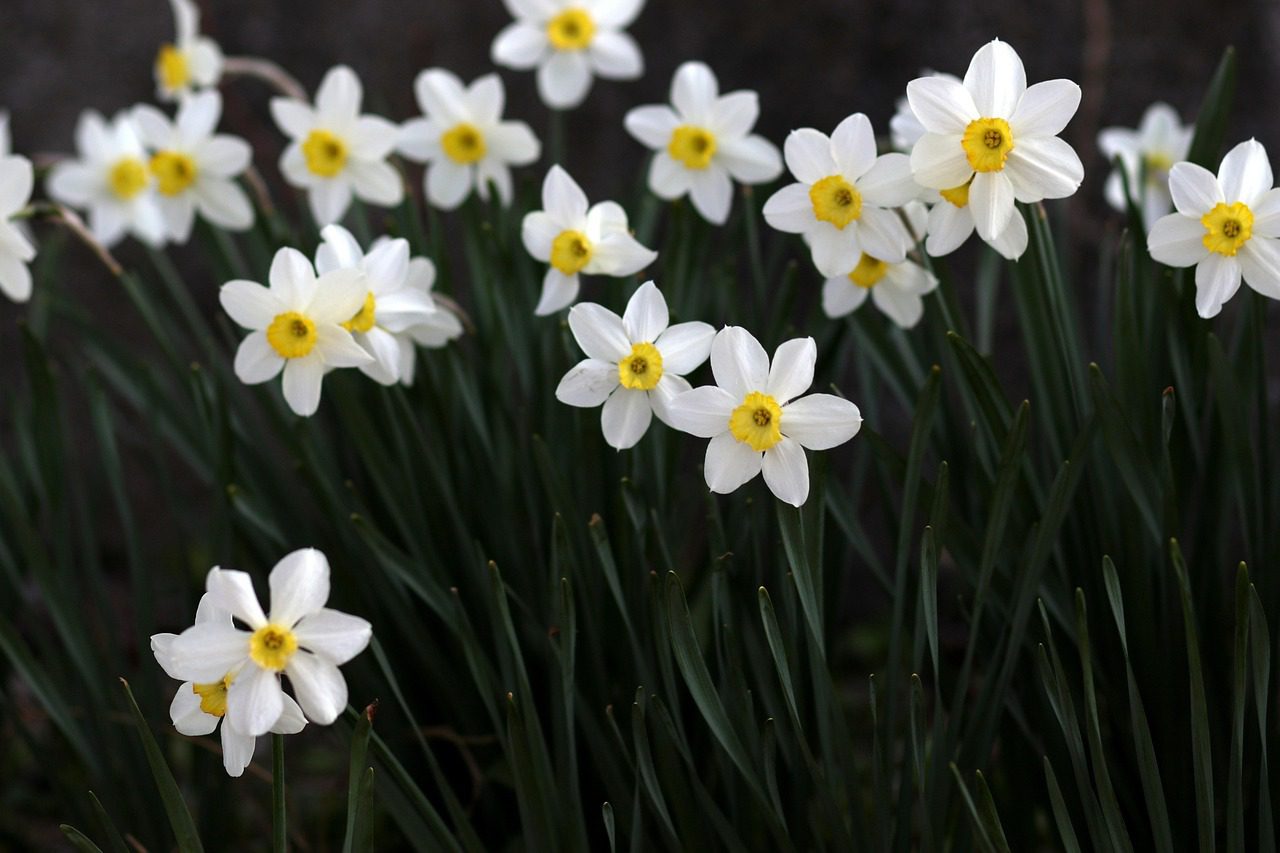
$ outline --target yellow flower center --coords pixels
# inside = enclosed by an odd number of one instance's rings
[[[862,198],[858,190],[841,176],[835,175],[823,178],[812,185],[809,194],[815,216],[818,220],[827,222],[840,229],[861,218]]]
[[[560,233],[553,241],[550,262],[552,266],[565,275],[573,275],[582,270],[590,261],[594,252],[592,244],[582,232],[574,230],[567,230]]]
[[[486,155],[487,147],[484,135],[476,126],[464,122],[453,127],[444,133],[441,138],[441,145],[445,153],[450,159],[459,164],[466,165],[474,163],[482,159]]]
[[[849,279],[857,286],[864,289],[872,289],[886,274],[890,266],[884,261],[863,253],[857,265],[849,274]]]
[[[618,362],[619,381],[624,388],[650,391],[658,384],[663,372],[663,360],[660,352],[651,342],[633,343],[632,352]]]
[[[1205,247],[1210,251],[1226,256],[1234,256],[1238,251],[1251,237],[1254,218],[1248,206],[1241,202],[1237,202],[1229,206],[1220,202],[1200,219],[1206,232],[1202,239]]]
[[[156,60],[156,71],[164,88],[171,91],[184,88],[190,83],[191,77],[188,62],[185,54],[172,44],[166,44],[161,47]]]
[[[151,159],[149,166],[152,173],[156,176],[159,192],[169,196],[179,195],[190,187],[197,178],[198,170],[194,160],[185,153],[164,150],[156,153]]]
[[[703,128],[689,125],[681,125],[674,130],[667,148],[669,155],[690,169],[704,169],[709,166],[717,148],[715,135]]]
[[[782,411],[774,397],[760,392],[750,392],[744,399],[743,403],[733,410],[730,417],[730,431],[735,439],[750,446],[753,450],[762,451],[769,449],[781,440],[780,424]]]
[[[582,50],[589,46],[596,30],[595,22],[587,11],[577,8],[570,8],[561,12],[551,19],[547,26],[547,36],[553,47],[561,51]]]
[[[200,697],[200,707],[203,712],[218,717],[222,717],[226,714],[227,702],[227,691],[233,679],[229,673],[219,681],[211,683],[193,683],[192,688],[193,692]]]
[[[313,173],[322,177],[331,178],[339,174],[345,166],[348,156],[348,148],[345,142],[330,131],[317,129],[310,132],[306,139],[302,142],[301,147],[308,169]]]
[[[1174,163],[1174,159],[1166,153],[1153,151],[1145,154],[1143,158],[1143,166],[1148,176],[1157,175],[1168,172]]]
[[[1014,148],[1013,136],[1008,122],[1000,118],[980,118],[972,121],[967,126],[962,138],[962,145],[970,165],[976,172],[992,172],[1002,170],[1009,154]]]
[[[355,332],[369,332],[375,324],[376,314],[376,299],[373,293],[369,291],[359,311],[349,320],[341,324],[344,329]]]
[[[135,197],[147,187],[149,180],[146,166],[142,160],[132,157],[126,157],[117,161],[112,167],[109,173],[108,179],[110,187],[114,194],[122,200],[127,201]]]
[[[311,352],[317,341],[317,334],[314,322],[309,318],[297,312],[290,311],[277,315],[266,331],[268,342],[281,357],[287,359],[304,357]]]
[[[279,624],[268,624],[254,631],[250,639],[250,658],[266,670],[282,671],[298,648],[297,638],[291,630]]]
[[[944,200],[958,208],[968,207],[969,201],[970,188],[972,183],[972,177],[970,180],[959,186],[948,189],[941,190],[940,194]]]

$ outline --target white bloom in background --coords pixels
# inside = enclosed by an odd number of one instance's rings
[[[175,694],[170,707],[171,721],[180,733],[189,736],[210,735],[222,720],[221,739],[224,767],[229,776],[239,777],[251,761],[255,750],[256,738],[238,731],[226,720],[228,689],[240,672],[236,670],[207,683],[183,682]],[[268,728],[272,733],[295,734],[305,727],[306,721],[301,709],[291,697],[284,695],[280,717]],[[201,597],[195,619],[195,625],[213,624],[229,629],[233,627],[232,614],[227,610],[217,607],[207,593]],[[177,635],[168,632],[151,636],[151,649],[161,667],[172,677],[181,679],[173,670],[170,657],[170,648]]]
[[[155,63],[155,75],[158,99],[168,101],[175,100],[197,89],[215,87],[222,74],[223,56],[219,46],[211,39],[199,33],[199,12],[192,0],[171,0],[175,21],[175,42],[162,45]]]
[[[497,74],[484,75],[465,87],[456,75],[444,69],[432,68],[420,72],[415,81],[415,95],[424,116],[407,122],[401,127],[398,149],[406,158],[426,164],[425,189],[428,200],[437,208],[449,210],[458,208],[474,188],[482,200],[488,200],[490,182],[494,185],[502,206],[510,205],[513,195],[510,167],[529,165],[540,157],[540,144],[527,124],[516,121],[502,121],[506,92]]]
[[[926,132],[924,127],[911,109],[908,98],[904,95],[896,101],[894,115],[890,121],[890,135],[893,148],[898,151],[909,154],[917,141]],[[942,77],[959,83],[960,79],[953,75],[924,69],[920,74],[925,77]]]
[[[1159,217],[1169,212],[1172,204],[1169,189],[1169,171],[1175,163],[1185,160],[1189,150],[1194,128],[1180,122],[1177,112],[1168,104],[1157,102],[1148,107],[1137,129],[1117,127],[1106,128],[1099,133],[1098,146],[1101,154],[1113,163],[1118,157],[1127,177],[1128,185],[1143,216],[1145,226],[1150,229]],[[1127,211],[1127,199],[1119,170],[1113,169],[1105,184],[1104,191],[1108,203],[1119,212]]]
[[[200,684],[214,683],[234,673],[226,693],[225,724],[251,737],[266,733],[279,720],[286,706],[279,675],[287,675],[295,697],[308,721],[324,725],[332,723],[347,705],[347,686],[338,666],[358,655],[370,642],[372,628],[366,620],[324,607],[330,592],[329,563],[322,552],[308,548],[287,554],[270,573],[271,607],[269,615],[263,612],[248,573],[212,568],[205,583],[209,603],[239,619],[249,630],[238,629],[228,620],[218,619],[194,625],[168,642],[166,671],[174,677]]]
[[[766,221],[777,230],[804,235],[816,266],[824,276],[836,276],[850,271],[863,253],[894,263],[901,262],[913,241],[895,209],[916,198],[920,191],[911,174],[910,160],[904,153],[888,153],[877,157],[875,137],[869,119],[859,112],[840,122],[831,137],[809,127],[790,132],[783,147],[786,164],[797,181],[784,187],[770,197],[762,210]]]
[[[570,311],[568,323],[575,339],[588,358],[578,363],[565,374],[555,392],[558,400],[572,406],[590,408],[603,405],[601,423],[606,443],[620,451],[634,446],[647,431],[654,413],[665,423],[672,425],[669,409],[672,400],[692,387],[683,377],[706,361],[715,332],[709,324],[694,321],[668,326],[669,316],[665,299],[652,281],[644,283],[631,297],[622,317],[595,303],[576,304]]]
[[[410,258],[406,288],[423,295],[429,300],[434,309],[415,324],[396,335],[400,355],[399,370],[400,383],[410,387],[414,379],[416,363],[415,345],[433,349],[443,347],[463,334],[463,324],[456,314],[433,297],[432,292],[437,276],[435,264],[427,257]]]
[[[362,274],[367,289],[360,307],[341,324],[372,359],[358,366],[363,373],[383,385],[392,385],[400,380],[401,348],[397,335],[422,322],[436,309],[429,296],[407,286],[409,267],[409,244],[404,238],[379,240],[365,253],[350,232],[338,225],[330,225],[321,231],[323,241],[316,253],[316,270],[322,276],[338,270],[356,270]]]
[[[518,70],[537,69],[537,87],[541,99],[552,109],[567,109],[579,105],[589,92],[594,75],[609,79],[625,80],[639,78],[643,72],[643,58],[635,41],[622,30],[631,24],[641,10],[644,0],[504,0],[515,21],[500,32],[492,44],[491,57],[495,64]]]
[[[1083,179],[1083,167],[1073,148],[1057,136],[1076,112],[1081,94],[1078,84],[1064,79],[1046,81],[1027,87],[1023,63],[1009,44],[996,40],[984,45],[974,56],[962,83],[942,76],[922,77],[907,84],[909,104],[926,132],[916,141],[910,157],[915,180],[924,187],[956,193],[967,184],[966,199],[977,233],[988,242],[998,239],[1015,216],[1015,200],[1027,203],[1073,195]]]
[[[649,189],[663,199],[673,200],[688,194],[696,210],[712,224],[724,224],[731,206],[733,180],[752,185],[770,181],[781,175],[782,163],[777,147],[762,137],[751,133],[759,113],[757,93],[743,89],[720,96],[718,83],[711,69],[701,62],[686,62],[677,69],[671,86],[671,105],[649,105],[630,110],[625,117],[626,130],[635,138],[655,152],[648,176]]]
[[[1195,266],[1196,308],[1202,318],[1214,317],[1238,289],[1242,279],[1261,295],[1280,300],[1280,189],[1273,188],[1273,173],[1264,147],[1253,139],[1236,145],[1223,159],[1216,177],[1208,170],[1186,161],[1175,164],[1170,171],[1169,188],[1176,211],[1157,220],[1146,240],[1152,258],[1171,267]]]
[[[322,226],[340,221],[348,210],[353,195],[364,202],[385,207],[397,206],[403,198],[403,185],[400,175],[387,159],[395,147],[399,128],[393,123],[380,117],[361,113],[362,87],[357,75],[347,66],[337,66],[326,74],[316,94],[314,107],[300,100],[282,97],[273,98],[269,106],[277,125],[291,140],[281,156],[280,170],[291,185],[307,190],[312,213],[318,225]]]
[[[238,280],[222,285],[219,296],[221,304],[233,321],[252,332],[238,347],[234,365],[237,377],[248,385],[269,381],[283,371],[283,394],[291,409],[300,416],[311,416],[318,408],[323,377],[330,368],[363,366],[372,359],[344,327],[364,306],[369,288],[363,273],[356,269],[335,270],[318,278],[308,258],[293,248],[282,248],[276,254],[269,273],[269,288],[253,282]]]
[[[31,275],[27,265],[37,254],[29,238],[11,217],[27,206],[33,187],[33,166],[25,157],[7,155],[8,145],[5,138],[3,151],[0,155],[0,292],[15,302],[24,302],[30,297],[32,286]]]
[[[216,90],[191,95],[183,99],[173,121],[151,105],[140,105],[134,108],[132,117],[141,139],[151,153],[148,167],[155,181],[156,201],[165,220],[168,238],[180,244],[189,239],[197,211],[213,225],[227,230],[242,231],[251,227],[254,219],[253,209],[246,193],[234,182],[251,164],[252,150],[246,141],[230,135],[215,135],[222,108],[221,96]]]
[[[522,228],[523,242],[530,255],[539,262],[550,263],[534,315],[543,316],[560,310],[576,301],[580,289],[579,274],[600,274],[618,277],[633,275],[653,262],[658,254],[642,245],[629,233],[626,212],[616,202],[606,201],[589,206],[585,193],[565,170],[556,164],[547,172],[542,189],[543,210],[530,212],[524,218]]]
[[[672,426],[696,436],[711,439],[705,456],[704,475],[710,491],[723,494],[732,492],[762,472],[766,483],[777,498],[796,507],[804,504],[809,492],[808,467],[804,449],[825,450],[847,442],[858,432],[862,421],[857,405],[828,393],[799,396],[812,385],[817,350],[813,338],[793,339],[778,346],[772,362],[757,340],[745,328],[729,326],[718,332],[711,346],[711,363],[716,385],[696,388],[677,397],[669,406]]]
[[[9,117],[7,112],[0,111],[0,157],[6,156],[10,156],[12,151],[11,144],[11,138],[9,124]]]
[[[968,239],[975,229],[973,212],[969,205],[971,184],[967,182],[954,188],[940,191],[932,190],[934,197],[932,206],[929,210],[926,229],[926,252],[933,257],[942,257],[956,250]],[[1017,260],[1025,252],[1028,242],[1028,233],[1024,217],[1015,209],[1003,230],[991,239],[982,238],[1004,257],[1010,260]]]
[[[167,229],[155,197],[152,175],[148,168],[147,156],[131,118],[125,113],[118,114],[109,125],[96,111],[85,111],[80,117],[76,131],[76,142],[79,159],[64,161],[55,166],[48,179],[47,190],[54,199],[69,206],[87,210],[90,229],[96,241],[109,248],[131,233],[140,240],[154,247],[163,245]]]
[[[822,293],[823,310],[828,316],[834,318],[849,314],[863,304],[869,295],[876,307],[902,328],[911,328],[919,321],[923,313],[923,296],[936,288],[939,280],[930,272],[908,258],[895,264],[863,254],[857,264],[845,275],[827,278]]]

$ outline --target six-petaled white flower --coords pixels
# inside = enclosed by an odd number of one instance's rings
[[[431,294],[437,275],[435,264],[427,257],[415,257],[410,259],[405,288],[423,295],[433,305],[433,310],[422,317],[420,321],[395,335],[399,351],[399,381],[406,386],[411,386],[415,377],[416,357],[415,346],[434,349],[443,347],[463,334],[464,329],[460,318]]]
[[[196,90],[216,86],[222,74],[223,56],[219,46],[211,39],[199,33],[199,11],[192,0],[171,0],[175,21],[175,41],[161,46],[154,68],[158,99],[168,101],[178,99]]]
[[[1177,112],[1168,104],[1157,102],[1148,107],[1137,129],[1117,127],[1106,128],[1098,134],[1099,152],[1113,163],[1118,158],[1146,227],[1151,228],[1159,217],[1169,212],[1172,202],[1169,191],[1169,171],[1175,163],[1185,160],[1191,143],[1193,127],[1181,124]],[[1127,208],[1124,185],[1119,170],[1113,169],[1104,186],[1105,198],[1114,209],[1124,212]]]
[[[15,302],[24,302],[30,297],[32,286],[31,275],[27,265],[36,255],[35,249],[26,233],[11,218],[27,206],[33,187],[33,166],[25,157],[8,155],[8,141],[5,137],[0,154],[0,292]]]

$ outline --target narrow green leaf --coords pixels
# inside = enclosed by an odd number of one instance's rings
[[[60,824],[59,828],[74,848],[85,853],[102,853],[101,849],[91,840],[79,830],[67,824]]]
[[[1248,685],[1249,661],[1248,656],[1250,583],[1245,563],[1240,563],[1236,575],[1235,598],[1234,654],[1232,672],[1232,722],[1226,822],[1227,826],[1227,849],[1236,853],[1243,853],[1245,846],[1244,755],[1246,696]]]
[[[365,708],[363,713],[359,714],[353,734],[349,766],[349,778],[347,802],[347,821],[343,847],[344,853],[352,853],[356,848],[358,818],[361,807],[362,786],[367,764],[367,754],[373,719],[377,709],[377,701]]]
[[[616,831],[613,807],[610,802],[606,801],[602,804],[602,818],[609,841],[610,853],[616,853]]]
[[[1051,805],[1059,835],[1060,840],[1066,853],[1081,853],[1081,849],[1065,802],[1058,782],[1049,760],[1046,755],[1043,760],[1047,787],[1049,792]]]
[[[1190,699],[1192,754],[1199,833],[1198,837],[1200,850],[1210,853],[1216,849],[1214,826],[1214,787],[1210,729],[1197,626],[1186,567],[1177,540],[1173,538],[1170,542],[1170,551],[1181,597],[1190,683]]]
[[[183,853],[203,850],[196,828],[177,783],[164,758],[134,698],[127,680],[120,679],[138,735],[141,741],[164,808],[174,833],[178,848]]]

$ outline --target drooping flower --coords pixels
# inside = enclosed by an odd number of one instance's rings
[[[1137,129],[1112,127],[1102,130],[1098,137],[1098,149],[1110,162],[1119,159],[1146,226],[1149,230],[1158,218],[1170,211],[1172,203],[1169,191],[1169,171],[1174,164],[1186,159],[1194,127],[1181,124],[1177,112],[1168,104],[1157,102],[1148,107]],[[1104,186],[1105,198],[1114,209],[1123,212],[1128,209],[1124,186],[1119,170],[1113,169]]]
[[[195,624],[168,642],[166,670],[171,676],[198,684],[214,684],[234,673],[226,691],[225,723],[248,736],[264,735],[280,719],[286,703],[279,676],[287,675],[296,699],[308,721],[326,726],[334,721],[347,704],[347,685],[338,667],[363,651],[371,639],[371,627],[367,620],[324,607],[330,592],[328,560],[320,551],[308,548],[292,552],[279,561],[270,573],[271,613],[263,613],[248,573],[212,568],[205,581],[209,604],[232,615],[249,629],[243,630],[224,618]]]
[[[155,75],[158,99],[165,101],[175,100],[199,89],[215,87],[222,74],[223,56],[219,46],[211,39],[199,33],[200,12],[191,0],[171,0],[175,21],[175,41],[162,46],[155,62]]]
[[[772,363],[758,341],[744,328],[729,326],[717,333],[711,347],[711,366],[717,385],[696,388],[677,397],[670,405],[670,421],[675,428],[709,440],[703,474],[712,493],[730,493],[762,472],[766,483],[777,498],[796,507],[805,503],[809,489],[808,467],[804,449],[825,450],[847,442],[858,432],[862,420],[856,404],[831,394],[800,395],[812,385],[817,349],[812,337],[786,341],[776,349]]]
[[[1216,177],[1206,169],[1186,161],[1175,164],[1170,171],[1169,188],[1176,211],[1157,220],[1146,240],[1152,259],[1176,268],[1195,266],[1196,308],[1202,318],[1214,317],[1238,289],[1242,279],[1261,295],[1280,300],[1280,189],[1273,188],[1273,174],[1265,148],[1253,139],[1236,145],[1223,159]]]
[[[344,327],[363,307],[369,290],[364,274],[358,269],[337,269],[318,278],[309,260],[295,249],[283,248],[276,253],[269,274],[269,288],[254,282],[236,280],[223,285],[219,295],[221,304],[233,321],[252,332],[240,344],[233,363],[237,377],[248,385],[269,381],[283,371],[283,395],[292,410],[300,416],[311,416],[318,408],[323,377],[331,368],[363,366],[373,359]]]
[[[823,310],[828,316],[834,318],[849,314],[862,305],[869,295],[877,308],[901,328],[911,328],[919,321],[923,313],[923,296],[936,288],[938,281],[932,273],[910,259],[893,264],[863,253],[857,264],[845,275],[827,278],[822,293]]]
[[[3,150],[0,154],[0,292],[15,302],[24,302],[30,297],[32,286],[31,275],[27,265],[37,254],[29,238],[11,217],[27,206],[33,187],[33,170],[31,162],[24,157],[7,155],[8,142],[5,138]]]
[[[176,729],[187,737],[209,735],[222,722],[220,733],[224,768],[230,777],[239,777],[251,761],[256,747],[256,738],[240,732],[226,720],[229,688],[239,674],[237,669],[207,683],[196,683],[187,679],[180,685],[170,705],[170,717]],[[269,731],[281,734],[296,734],[305,727],[306,721],[301,709],[291,697],[283,695],[281,714],[269,727]],[[194,625],[218,625],[228,630],[234,627],[231,612],[215,605],[207,592],[200,599]],[[169,632],[151,636],[151,649],[157,661],[167,674],[180,680],[181,676],[175,674],[170,655],[171,644],[177,636]]]
[[[639,14],[645,0],[506,0],[506,5],[515,20],[500,32],[492,44],[491,57],[495,64],[518,70],[537,69],[537,86],[541,99],[552,109],[566,109],[578,106],[589,92],[594,74],[606,79],[628,80],[638,78],[643,72],[643,58],[635,41],[623,31]]]
[[[425,116],[407,122],[401,127],[398,149],[406,158],[427,164],[424,180],[427,199],[437,208],[451,210],[459,207],[473,189],[483,201],[488,199],[490,182],[494,185],[501,205],[511,204],[513,193],[510,167],[532,164],[540,155],[540,144],[527,123],[502,120],[506,92],[497,74],[484,75],[465,87],[456,75],[444,69],[434,68],[421,71],[415,81],[415,96]]]
[[[649,189],[663,199],[673,200],[688,194],[696,210],[712,224],[724,224],[731,208],[733,180],[752,185],[770,181],[781,175],[782,163],[777,147],[761,136],[751,134],[759,112],[757,93],[743,89],[720,96],[718,83],[711,69],[701,62],[686,62],[677,69],[671,86],[671,105],[653,105],[634,108],[625,117],[626,130],[635,138],[655,152],[648,176]]]
[[[132,119],[125,113],[118,114],[109,125],[96,111],[87,111],[81,114],[76,131],[76,142],[79,159],[64,161],[55,166],[48,179],[47,189],[52,198],[69,206],[87,210],[90,229],[98,242],[109,248],[131,233],[140,240],[154,247],[163,245],[167,229],[155,197],[153,178],[148,168],[148,159]]]
[[[404,190],[400,175],[387,159],[395,147],[399,131],[395,124],[385,119],[360,112],[363,94],[359,77],[347,66],[337,66],[326,74],[316,94],[314,107],[300,100],[283,97],[273,98],[270,105],[272,114],[278,126],[291,140],[280,160],[280,170],[291,185],[307,191],[313,217],[320,226],[339,222],[348,210],[353,195],[364,202],[385,207],[395,206],[401,202]]]
[[[580,290],[579,274],[600,274],[618,277],[632,276],[654,261],[658,254],[640,244],[629,232],[626,212],[616,202],[606,201],[589,206],[585,193],[565,170],[556,164],[546,175],[542,190],[543,210],[530,212],[523,218],[522,235],[525,248],[535,260],[549,264],[535,314],[541,317],[558,311],[574,302]]]
[[[251,227],[255,215],[246,193],[234,182],[251,164],[252,150],[244,140],[230,135],[214,135],[223,109],[218,91],[205,91],[183,98],[174,121],[149,104],[135,107],[132,116],[141,139],[151,153],[148,167],[155,180],[156,201],[164,218],[169,239],[180,244],[189,239],[197,211],[214,226],[240,232]]]
[[[588,358],[578,363],[565,374],[555,392],[558,400],[572,406],[590,408],[603,405],[601,423],[606,443],[620,451],[634,446],[647,431],[653,414],[670,426],[670,401],[691,388],[684,376],[706,361],[715,332],[709,324],[693,321],[670,326],[666,300],[652,281],[644,283],[631,297],[622,317],[595,303],[581,303],[570,309],[568,322],[575,339]]]
[[[461,321],[457,315],[433,296],[432,292],[436,279],[436,265],[427,257],[415,257],[410,259],[406,287],[425,296],[435,308],[419,322],[395,335],[400,353],[399,374],[401,384],[411,386],[415,377],[416,357],[415,345],[433,349],[443,347],[463,334],[464,329]]]

